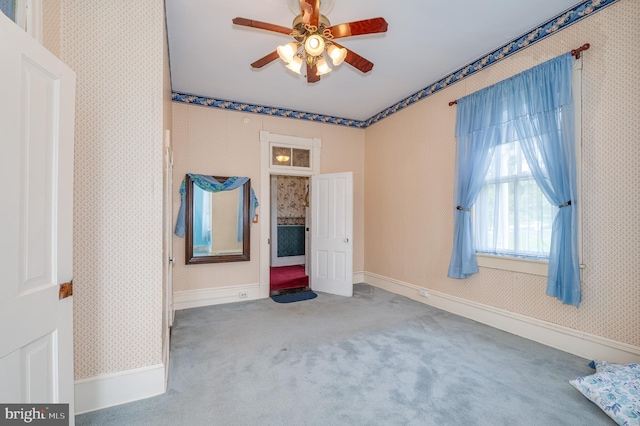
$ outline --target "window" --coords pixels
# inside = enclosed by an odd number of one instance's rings
[[[8,17],[12,20],[15,21],[15,0],[0,0],[0,11],[1,11]]]
[[[550,204],[534,180],[517,140],[496,147],[484,184],[472,209],[473,232],[478,265],[484,267],[547,276],[552,224],[558,208]],[[580,200],[581,164],[581,81],[582,59],[574,61],[572,76],[572,88],[575,118],[576,162],[576,175],[578,196]],[[579,213],[578,218],[578,238],[579,256],[582,260],[581,217]]]
[[[311,169],[311,149],[303,148],[298,148],[276,145],[271,145],[271,165],[273,166],[298,168],[307,169]]]
[[[0,12],[4,13],[7,16],[24,30],[38,41],[42,43],[42,9],[43,7],[42,0],[0,0]]]
[[[519,142],[515,141],[496,147],[487,175],[473,210],[474,239],[477,253],[526,258],[537,260],[547,260],[549,255],[553,220],[558,208],[550,204],[535,181],[523,154]]]

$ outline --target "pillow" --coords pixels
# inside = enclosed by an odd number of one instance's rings
[[[592,360],[589,366],[596,369],[596,374],[568,381],[573,386],[620,425],[627,426],[640,425],[640,364],[619,364],[596,360]]]

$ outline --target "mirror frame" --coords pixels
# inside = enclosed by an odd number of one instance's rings
[[[211,256],[193,256],[193,199],[194,195],[193,182],[187,174],[185,180],[186,184],[185,199],[186,206],[185,217],[185,264],[194,264],[217,263],[245,261],[250,261],[250,204],[251,200],[250,196],[251,184],[250,178],[243,186],[243,241],[243,250],[242,254],[238,254]],[[226,177],[211,176],[219,182],[223,183],[230,178]]]

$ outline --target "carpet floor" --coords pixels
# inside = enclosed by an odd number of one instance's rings
[[[613,425],[612,420],[570,385],[567,380],[593,373],[586,360],[446,312],[365,284],[356,284],[351,298],[318,293],[318,298],[300,303],[280,304],[267,299],[177,311],[172,334],[168,392],[160,396],[76,416],[76,425],[323,425],[419,425],[423,426],[474,425],[540,425]]]
[[[294,266],[272,267],[270,269],[270,287],[271,291],[275,291],[293,288],[308,286],[308,276],[305,275],[305,265],[292,265]]]

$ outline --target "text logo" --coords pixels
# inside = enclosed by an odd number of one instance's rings
[[[0,404],[0,426],[32,425],[39,426],[69,426],[69,404]]]

